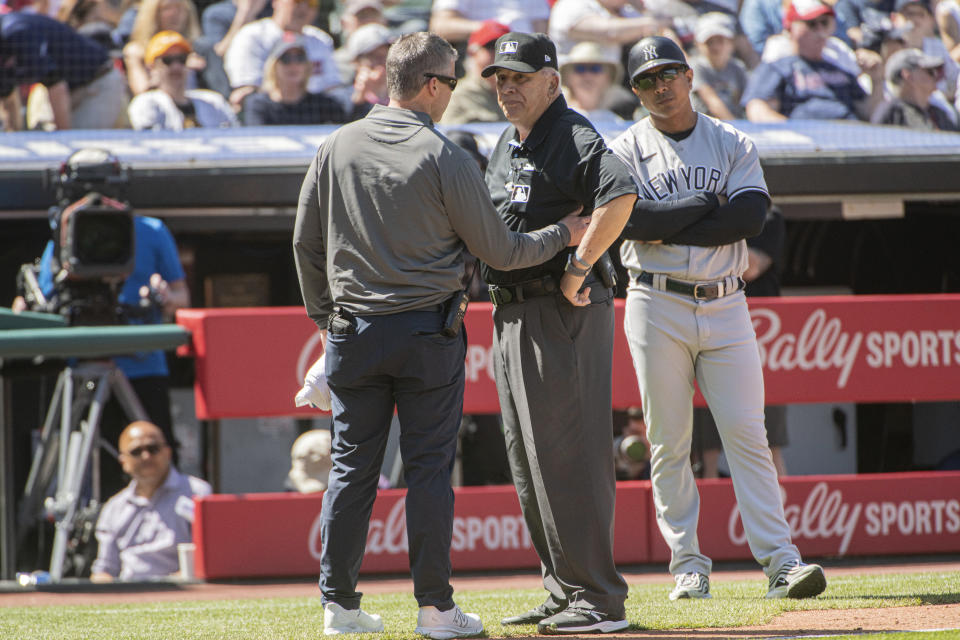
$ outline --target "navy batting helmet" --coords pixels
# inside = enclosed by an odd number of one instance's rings
[[[638,75],[652,68],[668,64],[675,64],[688,65],[682,48],[671,39],[660,36],[650,36],[642,39],[630,49],[628,60],[628,72],[631,82]]]

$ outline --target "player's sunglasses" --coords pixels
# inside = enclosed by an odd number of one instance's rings
[[[188,54],[174,54],[170,55],[161,56],[160,59],[165,66],[173,66],[174,64],[178,64],[185,65],[188,58]]]
[[[655,88],[657,79],[659,79],[665,83],[670,83],[677,79],[687,68],[686,66],[675,66],[661,69],[651,73],[640,74],[634,77],[632,83],[638,90],[647,90]]]
[[[582,64],[573,64],[573,71],[578,74],[590,73],[593,74],[598,74],[604,72],[604,65],[601,63],[582,63]]]
[[[287,51],[277,59],[280,63],[287,64],[303,63],[307,61],[306,53],[302,51]]]
[[[442,83],[446,84],[450,89],[452,91],[454,91],[458,83],[458,79],[456,78],[444,75],[431,73],[423,73],[424,77],[429,78],[435,78]]]
[[[164,445],[153,443],[136,447],[126,452],[125,455],[135,458],[141,458],[144,452],[148,453],[151,456],[156,455],[163,449]]]

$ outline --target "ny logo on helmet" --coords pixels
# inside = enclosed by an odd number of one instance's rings
[[[641,54],[642,54],[645,60],[652,60],[657,58],[658,56],[656,48],[651,45],[650,46],[646,46],[641,50]]]

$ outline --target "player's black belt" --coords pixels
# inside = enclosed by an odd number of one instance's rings
[[[489,285],[489,295],[491,300],[496,307],[515,302],[522,302],[526,299],[556,294],[560,290],[557,281],[551,276],[545,276],[541,278],[510,285]]]
[[[655,284],[655,277],[662,278],[662,289],[672,292],[690,296],[698,300],[708,301],[729,295],[744,288],[746,283],[739,276],[734,281],[735,286],[727,286],[729,279],[706,283],[691,283],[658,275],[642,270],[635,280],[659,289]]]

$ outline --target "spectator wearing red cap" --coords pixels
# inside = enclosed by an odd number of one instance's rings
[[[824,50],[836,27],[833,9],[821,0],[793,0],[784,15],[784,28],[789,35],[793,53],[771,62],[764,62],[755,69],[747,85],[742,101],[748,120],[759,122],[775,122],[789,119],[856,119],[869,120],[875,108],[883,99],[882,65],[878,56],[866,60],[862,68],[870,76],[872,89],[868,95],[860,85],[856,75],[824,58]]]
[[[482,22],[479,29],[472,33],[468,41],[465,65],[466,75],[460,82],[452,96],[442,121],[443,124],[457,125],[475,122],[504,122],[505,118],[498,104],[496,94],[496,78],[492,76],[487,78],[481,77],[481,71],[494,61],[494,46],[497,38],[511,31],[507,25],[491,20]]]

